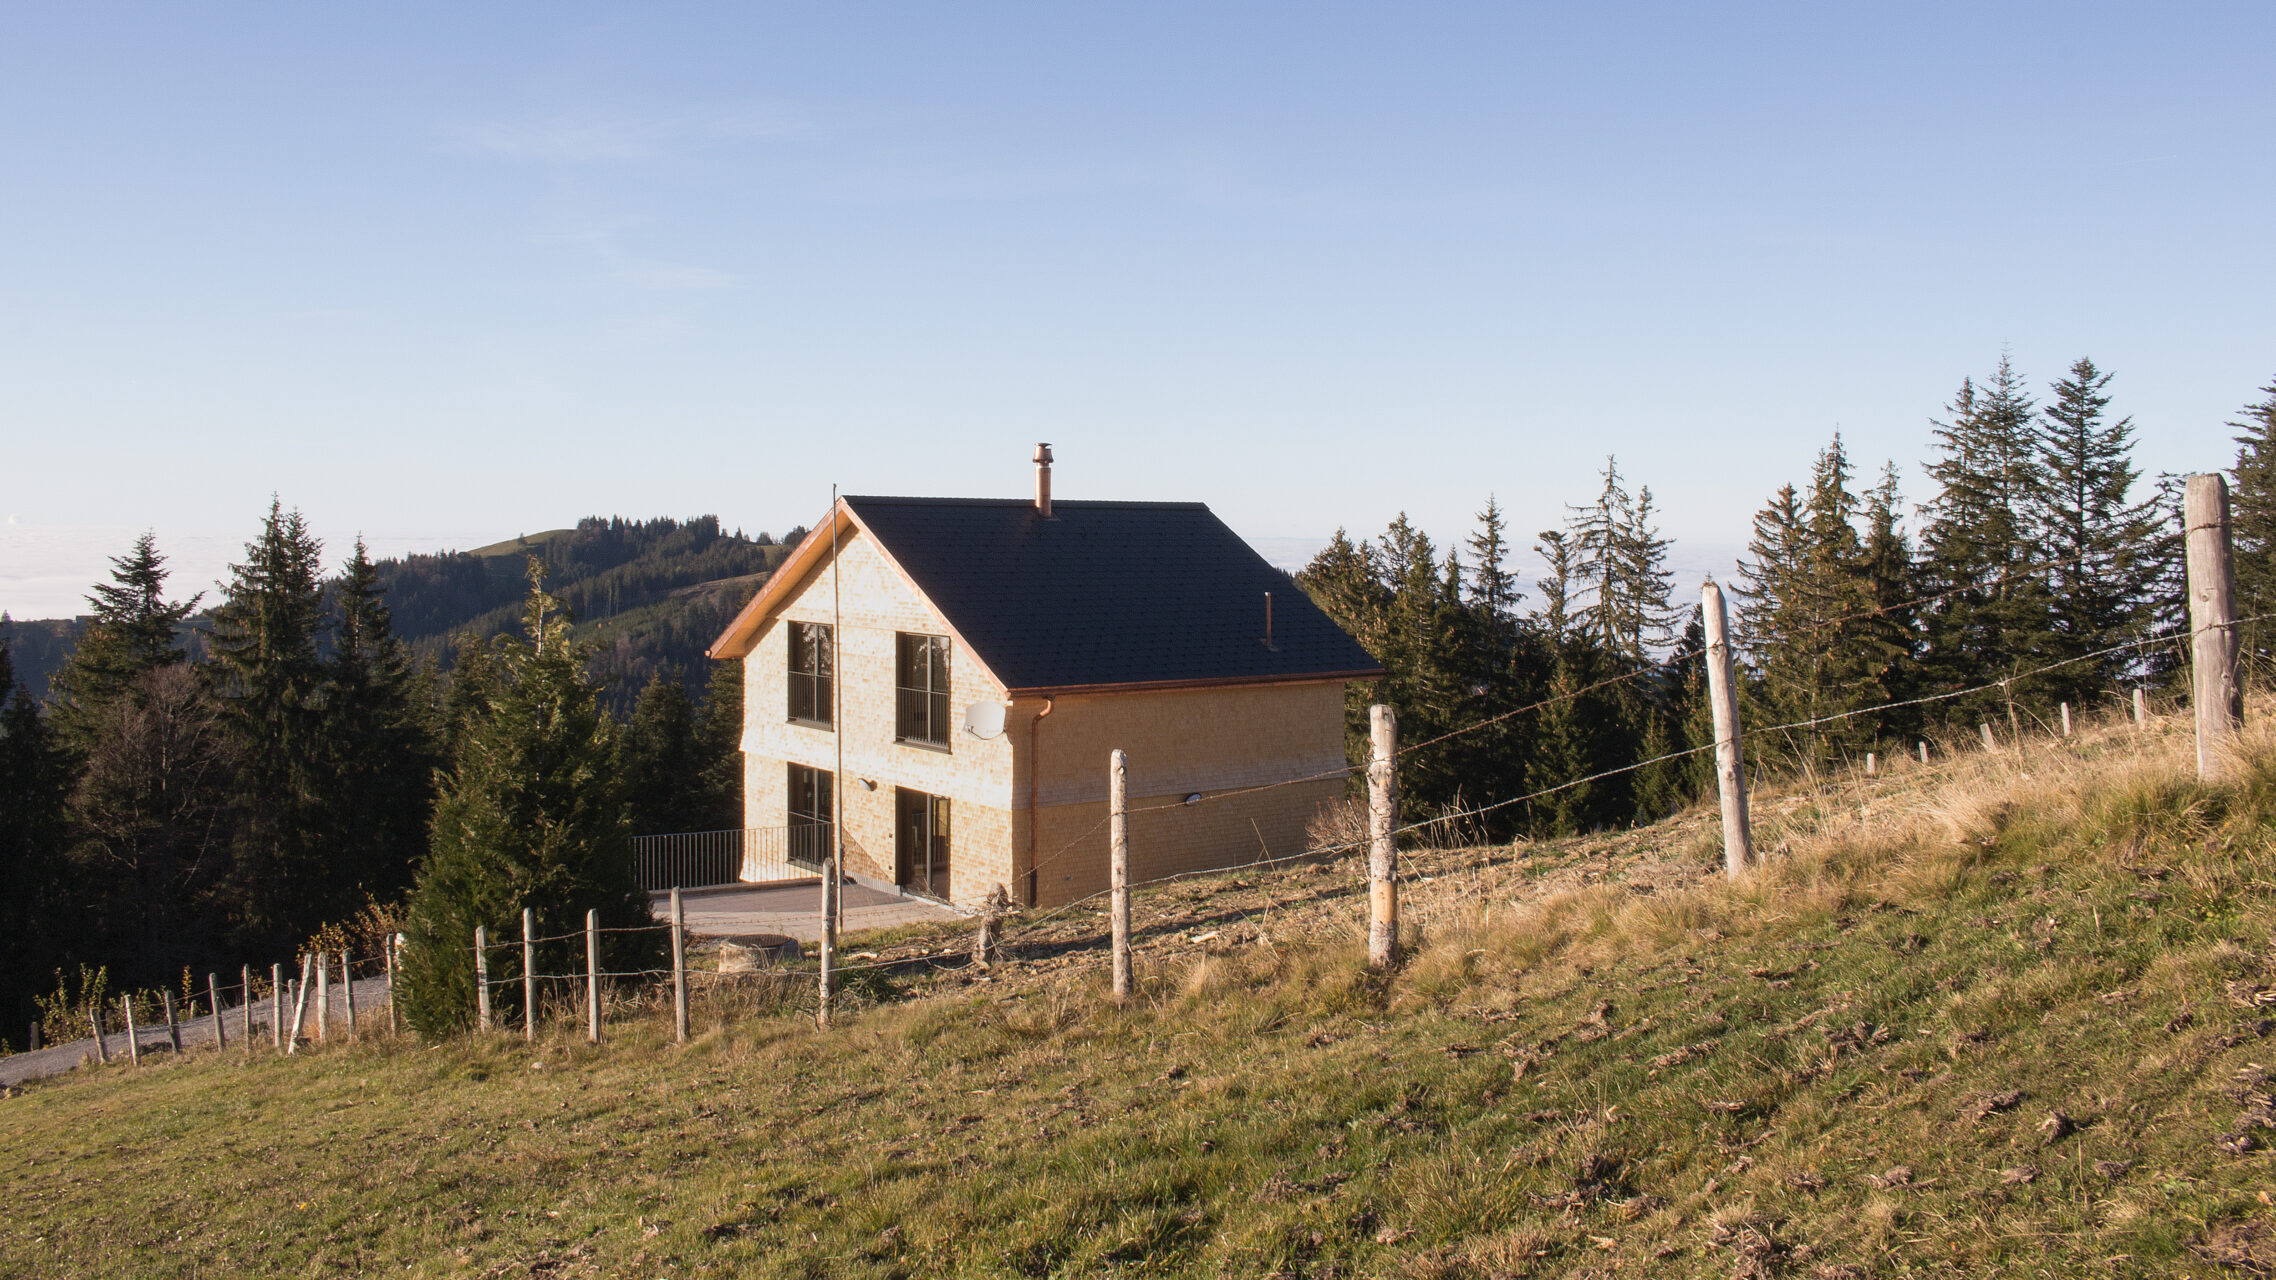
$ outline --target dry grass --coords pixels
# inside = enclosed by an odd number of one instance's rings
[[[1118,1009],[1105,994],[1099,919],[1085,910],[1024,926],[1008,968],[870,971],[855,1014],[827,1034],[777,1010],[788,991],[707,994],[695,1043],[675,1050],[659,1013],[630,1008],[599,1050],[566,1036],[335,1048],[295,1062],[227,1054],[151,1068],[95,1070],[0,1103],[0,1273],[96,1275],[293,1274],[376,1268],[437,1275],[841,1276],[2244,1275],[2268,1260],[2276,1023],[2259,1010],[2276,992],[2276,740],[2256,731],[2229,786],[2196,784],[2184,725],[2161,721],[2149,733],[2097,724],[2073,739],[1822,778],[1758,797],[1765,865],[1748,883],[1723,883],[1712,818],[1693,813],[1636,833],[1511,847],[1427,850],[1406,858],[1410,959],[1395,976],[1366,973],[1350,866],[1242,872],[1141,895],[1140,998]],[[947,949],[946,933],[870,941],[888,959]]]

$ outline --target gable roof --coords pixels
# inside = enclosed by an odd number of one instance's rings
[[[1322,613],[1286,574],[1267,563],[1202,504],[1059,501],[1047,521],[1025,500],[846,496],[837,515],[863,530],[938,611],[971,653],[1012,693],[1375,678],[1383,669],[1361,646]],[[827,558],[830,529],[817,528],[713,646],[713,658],[746,654],[760,627],[808,568]],[[1272,592],[1273,645],[1265,645],[1265,592]]]

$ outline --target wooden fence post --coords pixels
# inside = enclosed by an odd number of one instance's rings
[[[254,1041],[253,1009],[255,998],[249,963],[241,966],[241,980],[242,1000],[240,1015],[241,1037],[249,1053]]]
[[[2201,781],[2218,781],[2228,769],[2227,751],[2241,724],[2243,693],[2238,669],[2239,641],[2235,625],[2233,552],[2229,522],[2229,498],[2225,479],[2219,472],[2188,476],[2185,495],[2186,562],[2192,645],[2192,699],[2196,722],[2198,774]]]
[[[680,887],[674,885],[671,894],[671,937],[675,1014],[675,1043],[685,1044],[688,1038],[689,1026],[685,957],[685,937],[684,912]]]
[[[477,992],[478,1029],[487,1033],[492,1026],[490,993],[488,975],[486,926],[476,925],[474,933],[475,965]]]
[[[1717,780],[1722,813],[1726,877],[1735,880],[1744,876],[1754,860],[1747,795],[1733,656],[1728,637],[1728,619],[1724,597],[1719,585],[1710,579],[1702,586],[1702,611],[1705,625],[1708,684],[1715,735]]]
[[[285,1033],[284,1029],[286,989],[281,963],[272,963],[272,1037],[275,1047],[280,1051],[285,1048]]]
[[[355,1038],[358,1030],[357,1013],[352,966],[352,951],[342,950],[340,974],[346,1017],[347,1030],[351,1038]]]
[[[99,1064],[107,1064],[109,1060],[106,1038],[102,1024],[100,1006],[91,1002],[88,1006],[91,1027]]]
[[[1925,740],[1921,740],[1918,744],[1918,753],[1921,764],[1925,766],[1930,763],[1929,746]]]
[[[2066,739],[2072,736],[2072,721],[2070,705],[2066,702],[2062,702],[2060,708],[2061,735]]]
[[[526,906],[522,912],[522,953],[525,1041],[534,1043],[536,1036],[536,987],[534,943],[534,910]]]
[[[2132,692],[2132,705],[2134,726],[2138,729],[2146,727],[2146,694],[2142,688],[2136,687]]]
[[[222,1003],[220,999],[217,975],[209,972],[208,979],[208,995],[214,1041],[217,1051],[226,1047],[226,1033],[224,1024]]]
[[[183,1052],[179,1024],[170,990],[161,990],[163,1011],[171,1050],[178,1058]]]
[[[386,940],[386,996],[388,1007],[388,1029],[391,1037],[399,1034],[399,1023],[394,989],[395,983],[395,974],[403,941],[403,935],[397,931]]]
[[[601,1037],[601,1017],[599,971],[599,930],[597,909],[589,909],[586,922],[588,1041],[598,1045]]]
[[[305,1021],[310,993],[311,969],[313,955],[304,954],[301,974],[294,992],[290,1025],[286,1032],[285,1049],[287,1054],[296,1054],[302,1028]]]
[[[1986,752],[1996,750],[1996,738],[1988,721],[1982,721],[1979,726],[1981,739]]]
[[[133,997],[129,994],[122,997],[130,1061],[131,1065],[139,1065],[139,1035],[135,1020]]]
[[[1117,1002],[1127,1001],[1132,993],[1133,975],[1131,944],[1127,817],[1127,762],[1124,750],[1114,749],[1110,754],[1109,769],[1110,911],[1110,924],[1112,943],[1112,991]]]
[[[1867,752],[1865,763],[1865,772],[1868,777],[1877,776],[1877,755],[1873,752]]]
[[[835,864],[826,851],[821,875],[820,936],[818,947],[818,981],[816,1021],[818,1027],[827,1028],[830,1024],[833,1006],[839,888],[835,874]],[[833,782],[833,797],[839,783]]]
[[[28,1023],[28,1052],[38,1052],[42,1047],[42,1033],[43,1027],[41,1022],[35,1020]]]
[[[1368,769],[1370,841],[1368,863],[1370,915],[1369,940],[1369,966],[1378,970],[1390,968],[1398,959],[1398,914],[1395,837],[1398,812],[1396,773],[1397,724],[1394,708],[1378,703],[1371,707],[1371,761]]]
[[[319,950],[314,956],[315,976],[315,1004],[316,1026],[314,1039],[319,1044],[327,1043],[330,1008],[329,953]]]

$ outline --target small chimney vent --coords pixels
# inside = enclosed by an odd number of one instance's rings
[[[1047,441],[1037,444],[1033,460],[1036,466],[1035,487],[1035,508],[1040,519],[1053,519],[1051,485],[1052,447]]]

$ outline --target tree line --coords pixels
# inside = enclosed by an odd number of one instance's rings
[[[1836,432],[1800,483],[1779,486],[1754,517],[1747,551],[1728,582],[1751,766],[1815,771],[1871,750],[1908,750],[1919,736],[1994,720],[2012,727],[2051,719],[2062,702],[2082,710],[2137,688],[2166,689],[2183,666],[2185,605],[2179,476],[2145,476],[2133,460],[2134,423],[2111,412],[2111,374],[2080,358],[2041,401],[2004,355],[1987,378],[1967,378],[1931,425],[1930,495],[1908,506],[1893,463],[1862,488],[1846,442]],[[1317,603],[1377,656],[1388,675],[1350,692],[1349,751],[1365,759],[1365,704],[1385,701],[1400,712],[1403,796],[1418,814],[1463,812],[1539,791],[1550,793],[1467,820],[1478,835],[1567,834],[1657,819],[1712,792],[1712,731],[1703,675],[1704,623],[1688,583],[1678,592],[1649,486],[1635,487],[1610,460],[1597,493],[1533,541],[1542,566],[1531,609],[1508,562],[1513,550],[1507,516],[1491,497],[1462,545],[1440,548],[1402,515],[1371,542],[1339,532],[1297,578]],[[2276,383],[2232,422],[2239,450],[2231,475],[2241,615],[2276,612]],[[2264,672],[2276,657],[2276,627],[2247,626],[2246,651]]]
[[[168,599],[166,561],[149,533],[115,561],[44,701],[17,680],[0,627],[0,1013],[0,1043],[17,1041],[44,994],[75,1001],[91,988],[180,988],[184,976],[285,959],[314,938],[447,917],[441,901],[478,883],[474,903],[499,899],[576,914],[602,904],[620,925],[645,921],[645,900],[631,880],[631,834],[740,827],[741,666],[723,663],[699,700],[675,672],[652,674],[621,720],[603,705],[611,683],[594,645],[571,634],[572,609],[545,589],[543,559],[527,560],[520,628],[461,631],[444,660],[416,655],[399,635],[382,571],[359,541],[335,575],[301,515],[274,502],[212,608],[201,611],[202,595]],[[691,536],[717,545],[716,521]]]

